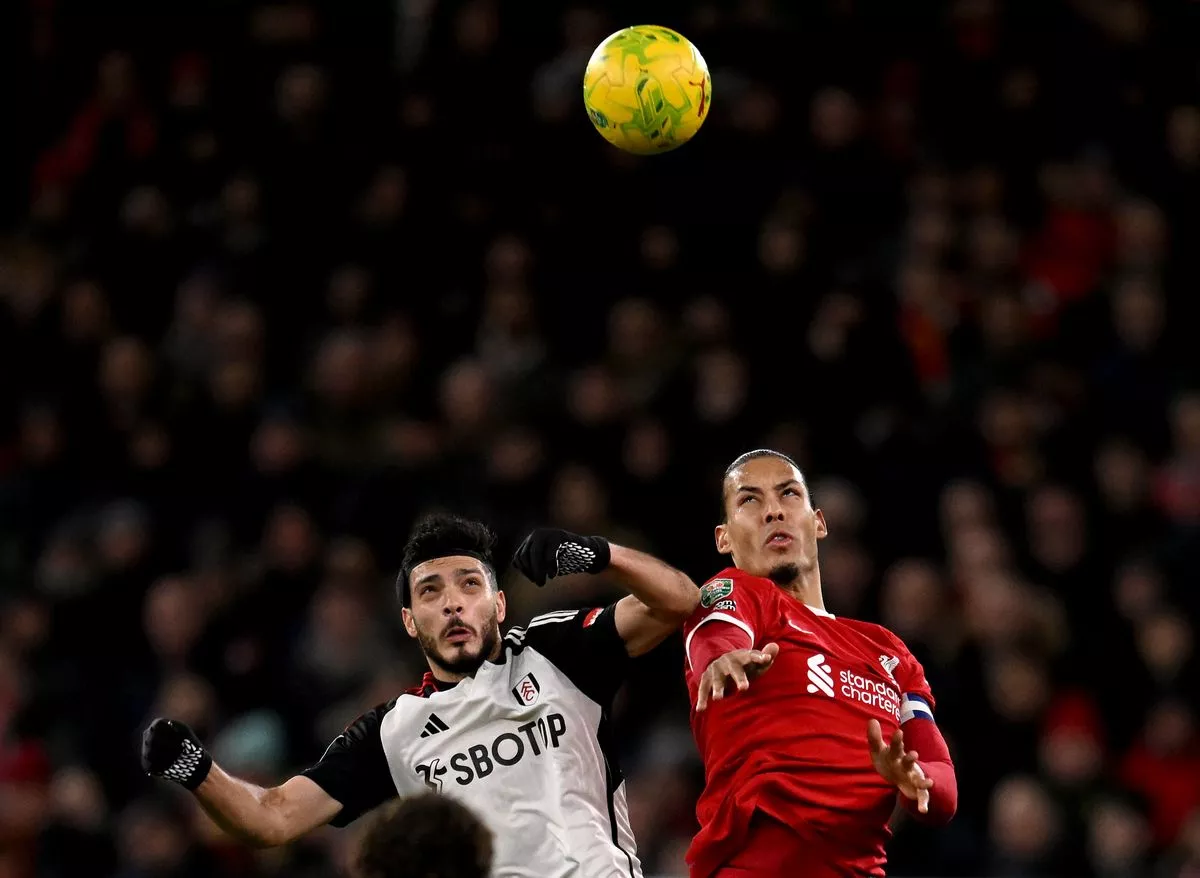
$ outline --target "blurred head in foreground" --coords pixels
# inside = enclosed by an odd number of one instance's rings
[[[456,800],[432,792],[398,799],[383,807],[368,826],[361,843],[357,863],[359,878],[487,878],[490,872],[493,853],[493,838],[491,832],[475,814]]]

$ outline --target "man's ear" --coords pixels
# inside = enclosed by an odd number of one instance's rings
[[[414,618],[410,608],[404,607],[401,611],[403,625],[409,636],[415,639],[418,636]]]
[[[818,539],[824,539],[828,534],[828,528],[822,510],[819,509],[815,510],[816,530],[816,535]]]
[[[727,527],[723,524],[716,526],[714,533],[716,548],[719,553],[725,555],[731,555],[732,549],[728,536]]]
[[[501,625],[504,621],[506,616],[506,597],[504,591],[498,591],[496,601],[496,613],[497,623]]]

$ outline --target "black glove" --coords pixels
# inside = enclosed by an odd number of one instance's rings
[[[560,576],[581,573],[598,574],[608,567],[611,559],[610,545],[606,539],[596,536],[580,536],[564,530],[548,528],[540,528],[530,532],[515,553],[512,560],[513,566],[538,586],[543,586],[547,580]]]
[[[207,777],[212,765],[212,759],[193,732],[185,723],[157,717],[145,730],[142,741],[141,760],[143,771],[152,776],[161,777],[179,784],[189,790],[194,790]]]

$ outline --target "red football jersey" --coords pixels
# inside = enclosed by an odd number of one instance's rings
[[[876,624],[841,618],[810,608],[771,582],[730,567],[709,581],[701,592],[701,603],[684,628],[693,733],[705,764],[706,786],[696,806],[700,829],[687,854],[693,878],[706,878],[740,848],[755,808],[784,823],[811,844],[814,855],[849,875],[884,875],[885,845],[898,791],[874,770],[866,737],[869,719],[879,720],[885,741],[910,716],[932,717],[933,698],[921,666],[896,635]],[[690,666],[695,639],[711,627],[733,625],[745,632],[748,647],[760,648],[773,641],[780,649],[772,667],[741,693],[730,688],[722,700],[710,701],[704,713],[695,713],[697,684],[705,668]],[[805,874],[804,864],[798,862],[795,875]]]

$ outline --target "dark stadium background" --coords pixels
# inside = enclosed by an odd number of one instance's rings
[[[267,784],[311,762],[355,714],[417,680],[421,659],[398,625],[391,580],[413,516],[436,505],[489,518],[506,555],[529,526],[549,523],[651,549],[701,580],[722,566],[711,545],[721,467],[738,452],[766,444],[798,456],[831,525],[821,556],[828,608],[889,625],[924,661],[959,771],[960,813],[942,832],[898,825],[892,875],[1176,877],[1200,874],[1200,763],[1196,623],[1200,615],[1200,362],[1195,342],[1200,255],[1200,3],[1183,0],[830,0],[612,4],[425,0],[249,3],[20,0],[3,5],[0,301],[0,876],[59,878],[342,875],[356,832],[327,830],[288,850],[254,854],[227,843],[181,794],[139,776],[136,745],[142,724],[161,712],[192,722],[228,769]],[[600,38],[631,22],[672,25],[698,43],[715,79],[712,115],[694,142],[672,154],[639,161],[617,152],[592,131],[579,100],[582,66]],[[701,773],[689,735],[678,640],[642,661],[617,705],[635,829],[648,874],[681,875]],[[512,618],[615,597],[602,579],[537,588],[508,580]]]

